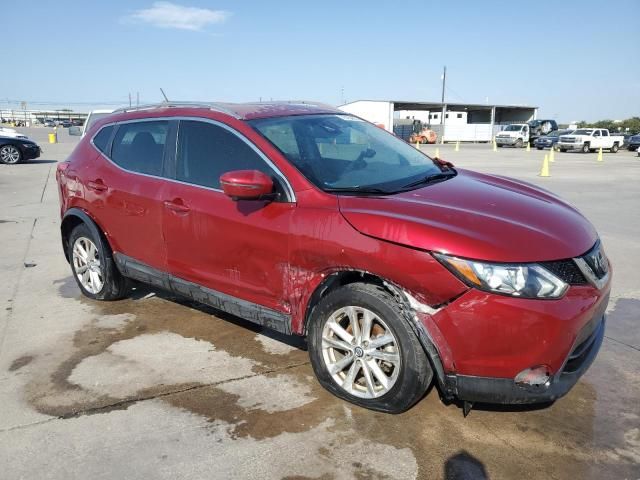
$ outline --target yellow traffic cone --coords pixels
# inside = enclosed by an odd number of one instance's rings
[[[544,177],[550,177],[549,162],[547,154],[545,154],[541,171],[540,172],[539,176]]]
[[[530,152],[531,151],[530,144],[531,143],[527,142],[526,147],[526,152]]]
[[[458,141],[457,140],[455,148],[455,152],[458,152],[460,148],[460,142]]]
[[[600,147],[598,151],[597,161],[600,162],[604,161],[603,160],[603,156],[602,147]]]
[[[435,154],[435,158],[440,158],[440,155],[439,148],[436,148]]]
[[[554,156],[555,155],[554,148],[552,147],[549,154],[549,162],[553,162],[555,161]]]
[[[416,144],[415,146],[417,150],[420,150],[421,149],[419,139],[418,141],[417,139]]]
[[[493,151],[496,152],[497,152],[497,145],[495,139],[495,138],[494,136],[493,143]]]

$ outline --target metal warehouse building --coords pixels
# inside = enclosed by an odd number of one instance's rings
[[[410,101],[384,100],[359,100],[339,106],[341,110],[361,117],[380,126],[406,140],[415,120],[419,120],[437,133],[439,141],[450,142],[460,141],[479,142],[489,142],[505,125],[513,123],[524,123],[537,118],[537,107],[518,105],[499,105]]]

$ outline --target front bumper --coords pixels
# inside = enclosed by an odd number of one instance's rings
[[[566,143],[558,142],[556,144],[558,148],[568,149],[569,150],[578,149],[582,148],[583,144],[581,143]]]
[[[509,404],[528,404],[554,401],[568,393],[595,360],[603,341],[605,329],[605,317],[603,316],[595,323],[595,330],[573,348],[563,367],[546,385],[538,387],[525,387],[517,385],[512,379],[459,375],[448,375],[446,381],[448,385],[448,390],[456,392],[456,396],[462,400],[474,402]]]
[[[32,148],[30,147],[24,147],[20,150],[22,150],[23,158],[25,160],[35,159],[41,156],[41,147],[37,146]]]
[[[513,137],[496,137],[496,144],[501,145],[515,145],[517,138]]]

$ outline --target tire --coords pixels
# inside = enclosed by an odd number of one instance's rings
[[[424,395],[433,377],[433,371],[423,348],[404,315],[402,307],[388,291],[377,285],[361,283],[353,283],[335,290],[322,299],[313,309],[309,321],[308,340],[310,360],[316,376],[323,387],[336,396],[364,408],[389,413],[400,413],[410,408]],[[350,335],[354,330],[353,317],[361,335]],[[366,317],[370,319],[369,335],[365,334]],[[387,342],[372,347],[375,341],[383,342]],[[342,327],[341,334],[333,329]],[[351,337],[354,342],[348,343],[347,336]],[[381,360],[382,355],[390,361]],[[330,366],[336,369],[332,374]]]
[[[16,164],[22,162],[22,154],[18,148],[13,145],[5,145],[0,148],[0,162],[4,164]]]
[[[588,143],[585,143],[581,148],[581,152],[584,153],[589,153],[590,151],[590,147]]]
[[[619,149],[619,148],[617,143],[616,143],[611,147],[610,152],[613,153],[617,153]]]
[[[522,139],[517,139],[514,145],[517,148],[521,148],[523,147],[523,143]]]
[[[75,280],[84,295],[95,300],[116,300],[125,297],[127,292],[127,281],[116,268],[109,245],[101,237],[96,235],[83,223],[74,228],[69,238],[68,251],[72,273]],[[83,250],[86,255],[82,256]]]
[[[504,146],[501,144],[496,144],[498,148],[502,148]]]
[[[539,150],[543,150],[543,147],[535,147]]]
[[[559,151],[563,153],[567,151],[567,149],[563,148],[559,148]]]

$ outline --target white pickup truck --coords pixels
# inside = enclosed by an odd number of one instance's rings
[[[510,124],[495,136],[495,142],[498,148],[505,145],[517,147],[522,147],[529,143],[530,129],[529,124]]]
[[[574,131],[570,134],[560,136],[557,147],[562,153],[568,150],[580,150],[584,153],[595,151],[601,148],[610,150],[612,153],[616,153],[623,144],[624,137],[611,135],[607,129],[589,128],[582,128]]]

